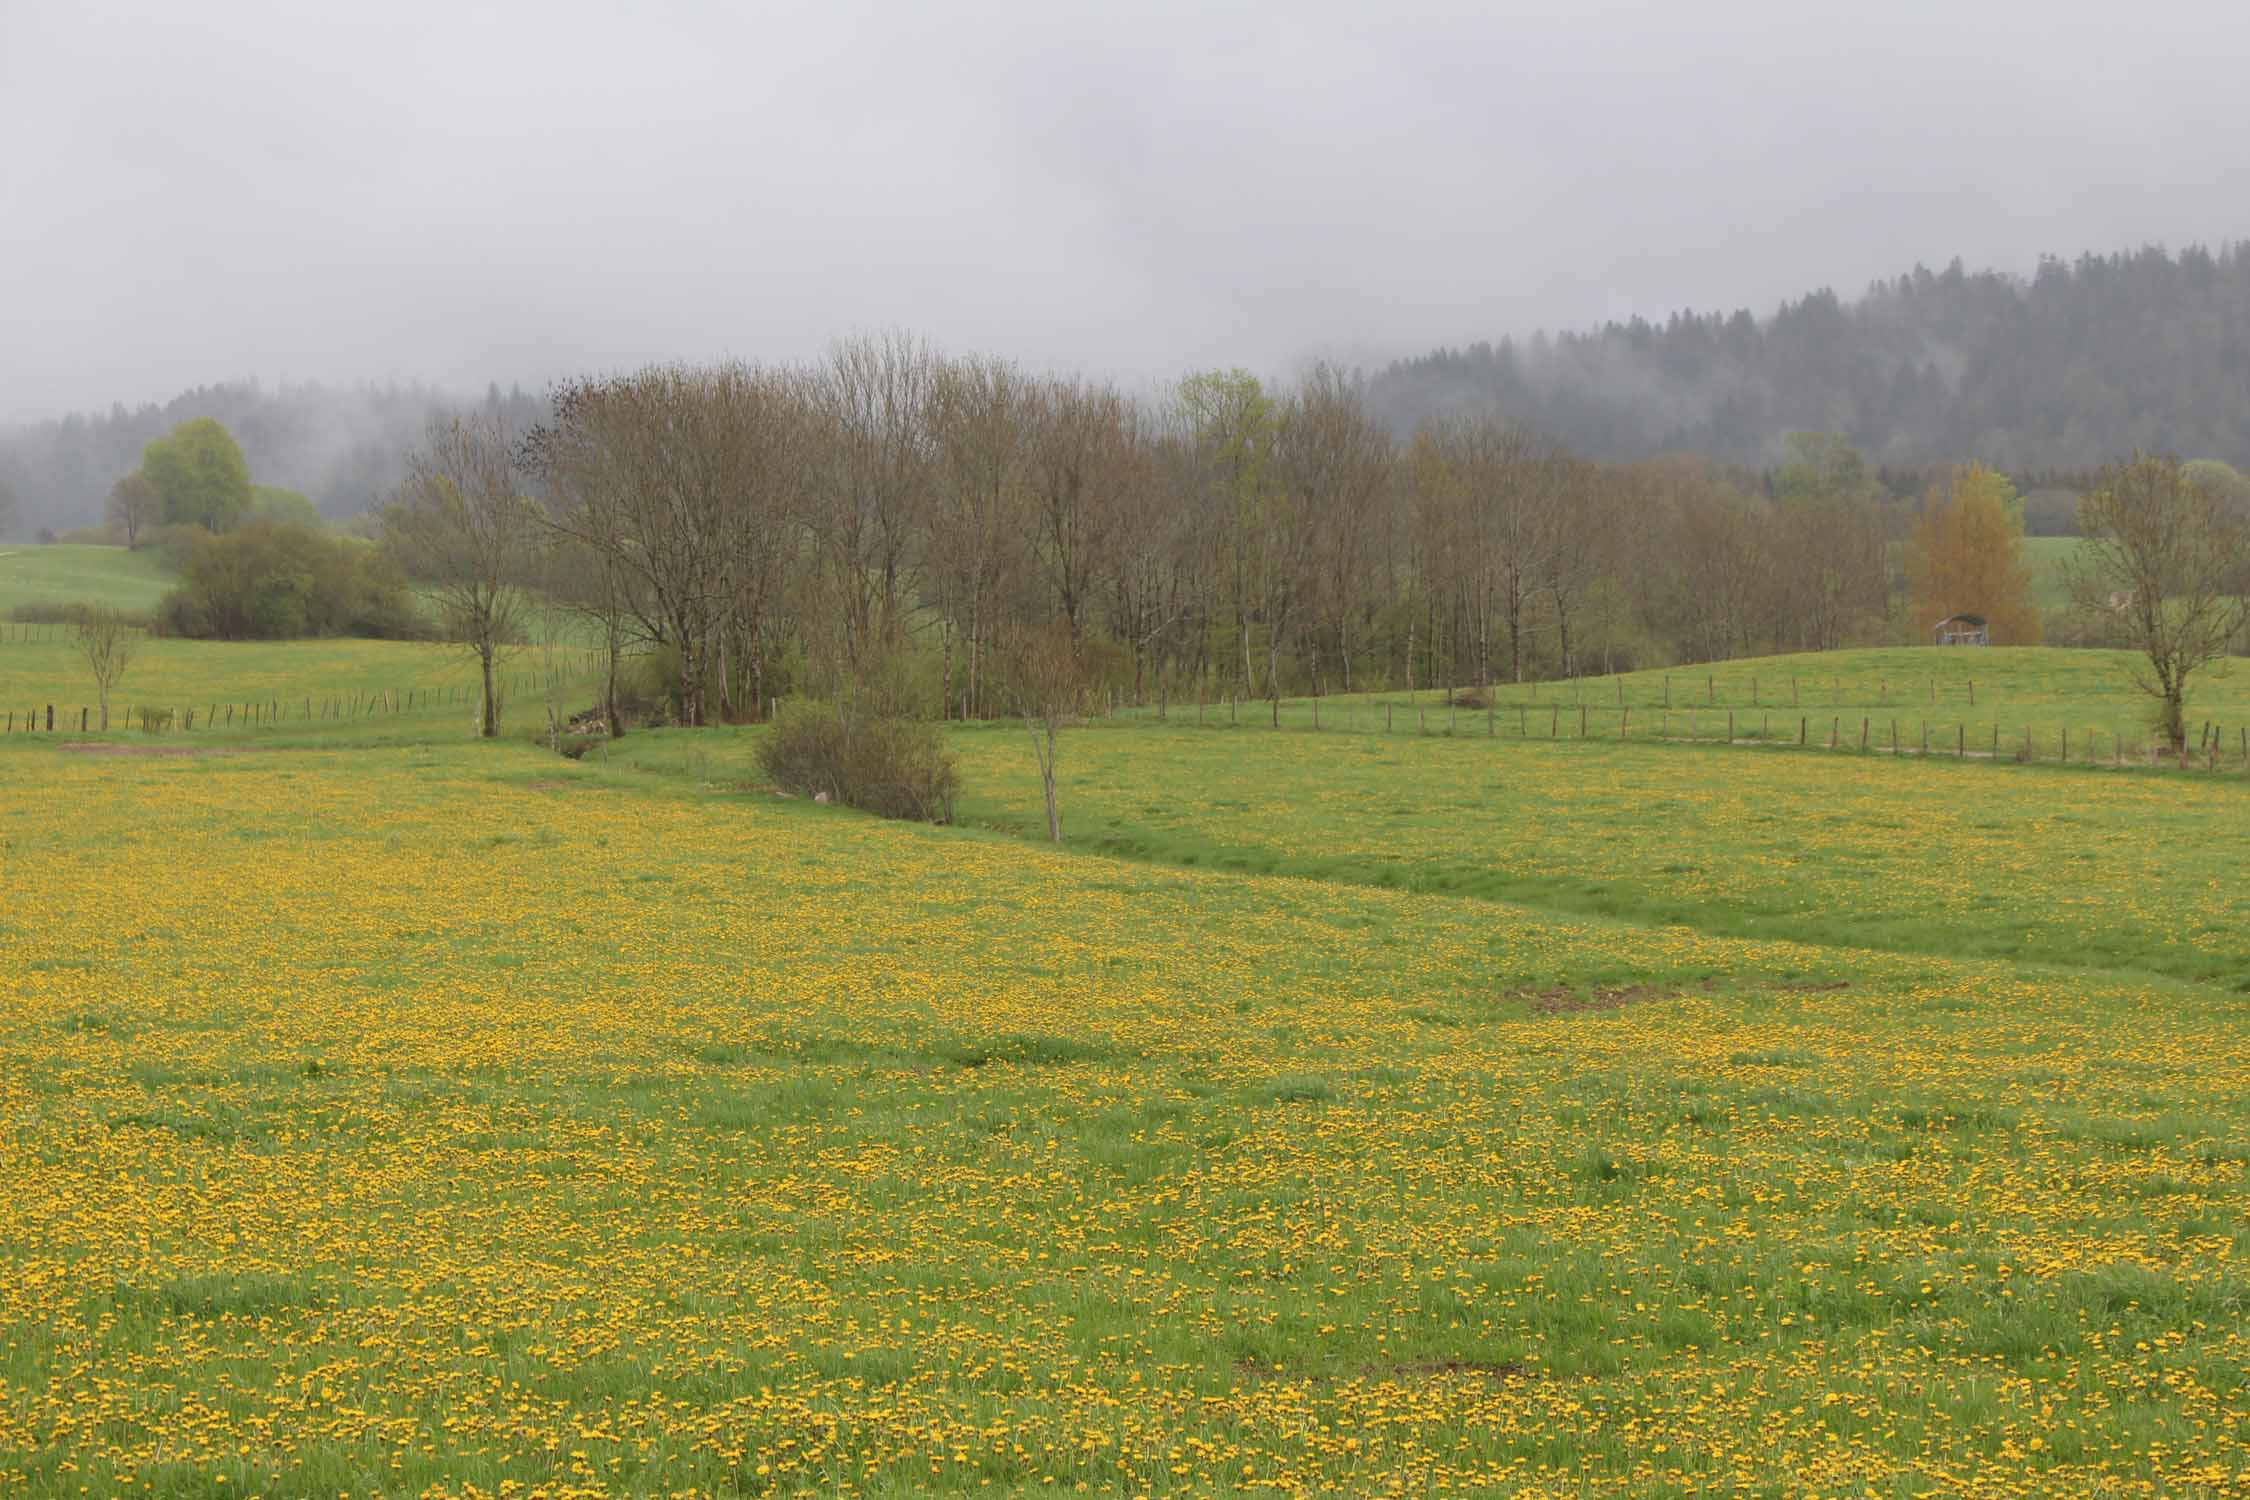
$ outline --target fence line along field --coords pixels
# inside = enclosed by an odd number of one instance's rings
[[[171,712],[174,728],[183,728],[191,708],[199,728],[209,728],[212,707],[224,717],[229,706],[263,705],[284,723],[331,716],[342,705],[382,703],[386,712],[467,710],[479,681],[476,662],[459,648],[435,643],[346,639],[256,643],[142,638],[112,698],[112,733],[138,728],[138,707]],[[56,638],[0,643],[0,725],[11,721],[20,733],[30,711],[56,707],[57,728],[76,734],[83,709],[90,725],[98,722],[97,691],[83,656],[65,629]],[[508,651],[503,669],[504,684],[520,701],[542,692],[547,679],[579,685],[593,678],[597,666],[576,646],[525,646]]]
[[[2135,656],[2127,652],[1998,647],[1979,649],[1892,648],[1801,654],[1552,682],[1455,687],[1251,701],[1185,693],[1161,707],[1166,722],[1307,729],[1342,732],[1538,738],[1579,736],[1582,712],[1589,737],[1726,739],[1795,744],[1802,728],[1809,743],[1827,746],[1832,733],[1856,749],[1864,724],[1871,748],[1889,749],[1895,727],[1902,749],[1919,751],[1926,728],[1933,752],[1993,753],[2014,756],[2029,730],[2037,759],[2060,759],[2066,734],[2073,759],[2146,758],[2151,742],[2149,699],[2132,684]],[[2192,679],[2187,705],[2192,748],[2201,759],[2200,727],[2220,729],[2239,768],[2241,731],[2250,727],[2250,674],[2224,662]]]

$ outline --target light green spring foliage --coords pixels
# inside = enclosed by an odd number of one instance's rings
[[[268,485],[253,485],[249,514],[258,519],[294,522],[318,529],[324,526],[324,520],[314,503],[307,496],[292,490]]]
[[[239,445],[223,425],[207,417],[181,423],[143,449],[141,470],[164,498],[164,522],[175,525],[197,525],[216,534],[235,525],[252,508],[253,492],[247,463]]]

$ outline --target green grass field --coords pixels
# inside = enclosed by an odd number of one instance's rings
[[[155,549],[129,551],[121,547],[61,544],[42,546],[0,544],[0,617],[24,605],[53,606],[92,602],[136,613],[151,610],[176,581]]]
[[[961,729],[961,825],[910,827],[772,795],[751,769],[756,731],[643,732],[576,764],[434,715],[70,744],[43,735],[0,738],[0,951],[0,1494],[440,1497],[834,1495],[2227,1496],[2250,1484],[2250,947],[2238,892],[2250,776],[1536,736],[1198,729],[1176,717],[1066,733],[1063,851],[1036,839],[1038,782],[1021,728]],[[1986,653],[2006,702],[2096,718],[2109,691],[2060,653]],[[1826,661],[1844,692],[1896,670],[1879,654]],[[330,670],[311,646],[271,649],[274,674]]]
[[[350,639],[274,642],[227,642],[143,638],[112,697],[112,729],[122,733],[142,705],[170,710],[184,727],[189,708],[206,727],[215,708],[223,728],[230,704],[240,718],[252,704],[287,728],[334,713],[338,704],[378,700],[419,717],[471,718],[480,673],[475,658],[462,648],[438,644]],[[98,719],[96,688],[75,645],[66,639],[0,643],[0,725],[21,724],[30,712],[56,706],[58,727]],[[503,673],[505,689],[518,705],[544,699],[543,683],[550,676],[572,683],[590,682],[595,668],[583,653],[567,648],[519,647],[507,653]],[[581,690],[567,707],[585,707]]]
[[[2032,592],[2034,601],[2042,612],[2066,609],[2070,602],[2063,574],[2064,565],[2082,543],[2078,537],[2030,537],[2025,539],[2025,550],[2032,567]]]
[[[1324,732],[1545,740],[1579,737],[1582,711],[1586,737],[1610,740],[1725,740],[1826,745],[1832,737],[1857,747],[1864,726],[1871,748],[1920,750],[1925,730],[1933,753],[1993,754],[2017,755],[2029,730],[2033,752],[2041,759],[2059,759],[2067,732],[2073,760],[2148,754],[2150,701],[2131,680],[2135,658],[2126,652],[2035,648],[1954,648],[1914,647],[1770,657],[1555,683],[1501,684],[1490,691],[1491,710],[1449,707],[1447,692],[1330,695],[1317,706],[1318,724]],[[2250,719],[2250,662],[2234,658],[2191,679],[2187,711],[2192,732],[2216,724],[2238,761]],[[1168,704],[1166,721],[1211,726],[1271,727],[1276,715],[1266,701]],[[1278,717],[1282,728],[1313,729],[1316,705],[1308,698],[1283,700]],[[1156,717],[1151,708],[1126,717]]]

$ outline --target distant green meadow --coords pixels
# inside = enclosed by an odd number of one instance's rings
[[[135,613],[151,611],[176,581],[156,549],[129,550],[115,546],[0,544],[0,619],[20,606],[63,606],[92,602]]]

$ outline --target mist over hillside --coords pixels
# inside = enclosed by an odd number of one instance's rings
[[[1838,432],[1894,473],[1975,458],[2021,477],[2081,474],[2139,448],[2250,465],[2250,244],[2044,261],[2031,276],[1919,267],[1848,302],[1825,288],[1785,304],[1772,315],[1678,313],[1660,324],[1638,319],[1584,332],[1441,349],[1372,373],[1368,397],[1379,415],[1402,435],[1432,417],[1494,409],[1595,459],[1691,451],[1758,469],[1774,464],[1790,431]],[[237,435],[257,482],[305,492],[331,518],[358,514],[388,494],[433,413],[480,404],[498,408],[519,431],[545,416],[545,397],[490,386],[481,398],[417,382],[337,385],[235,382],[197,387],[167,402],[0,428],[0,481],[17,495],[19,532],[96,523],[111,485],[137,465],[143,446],[181,420],[212,416]]]
[[[112,485],[139,464],[144,446],[180,422],[209,416],[225,425],[240,442],[255,482],[303,492],[332,520],[359,514],[388,495],[402,477],[405,455],[421,441],[432,414],[481,404],[474,394],[448,392],[421,382],[347,385],[287,384],[270,388],[250,379],[196,387],[166,402],[63,417],[0,430],[0,481],[18,497],[18,530],[65,529],[99,522]],[[536,422],[546,411],[543,399],[491,385],[480,402],[501,409],[515,426]]]
[[[1598,459],[1688,450],[1759,468],[1772,462],[1786,433],[1810,429],[1844,434],[1878,464],[1900,469],[1974,458],[2021,475],[2088,470],[2138,448],[2250,462],[2250,249],[2240,243],[2171,254],[2162,249],[2041,263],[2029,278],[1950,265],[1874,284],[1855,302],[1818,290],[1761,319],[1745,311],[1613,323],[1591,332],[1466,345],[1395,363],[1374,378],[1371,397],[1384,418],[1402,432],[1431,417],[1494,406]]]

